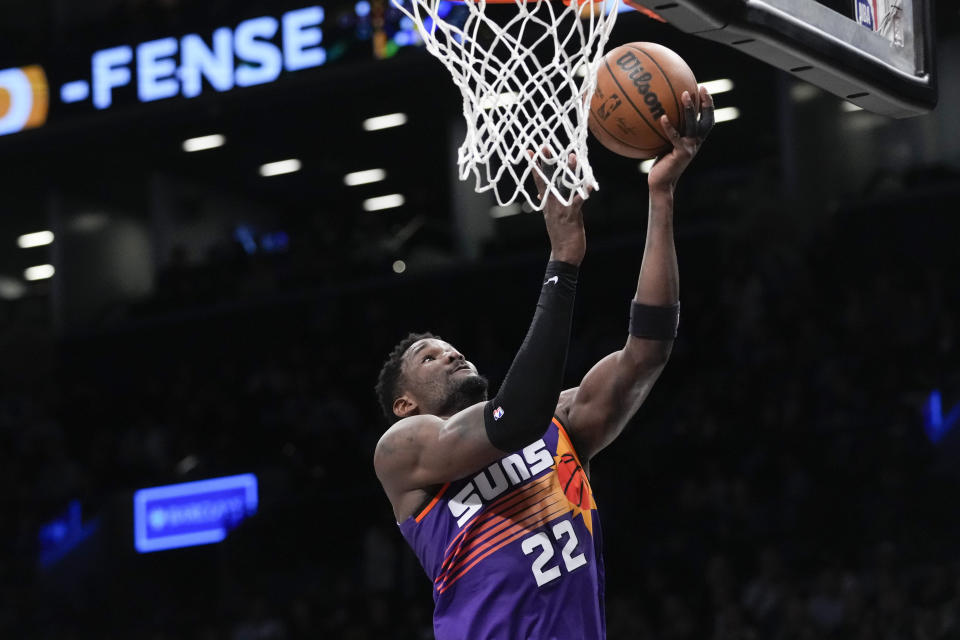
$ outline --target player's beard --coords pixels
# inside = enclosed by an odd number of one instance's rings
[[[452,379],[449,393],[441,411],[436,415],[449,416],[477,403],[487,400],[488,381],[485,377],[478,375],[470,375],[458,379]]]

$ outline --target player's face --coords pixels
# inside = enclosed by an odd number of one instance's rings
[[[450,415],[466,407],[486,399],[487,380],[478,374],[475,366],[450,344],[442,340],[430,338],[419,341],[411,345],[404,357],[404,374],[405,386],[418,402],[421,412],[437,415]]]

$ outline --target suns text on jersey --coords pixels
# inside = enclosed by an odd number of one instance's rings
[[[517,485],[537,475],[554,464],[554,460],[542,438],[524,448],[521,452],[508,455],[478,473],[447,503],[453,517],[457,519],[457,526],[461,527],[487,503],[504,493],[509,487]]]

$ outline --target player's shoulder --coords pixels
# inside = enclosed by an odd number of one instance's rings
[[[416,457],[425,437],[435,436],[436,432],[442,425],[444,420],[436,415],[415,415],[401,419],[389,427],[381,436],[376,446],[374,454],[374,465],[378,475],[401,469],[411,463]]]

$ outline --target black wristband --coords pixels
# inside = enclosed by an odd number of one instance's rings
[[[659,340],[672,340],[676,338],[679,321],[679,302],[670,306],[655,306],[647,305],[633,301],[631,305],[629,328],[630,335],[640,338]]]

